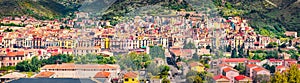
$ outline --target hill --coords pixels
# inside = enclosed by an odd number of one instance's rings
[[[186,1],[182,0],[107,0],[95,0],[93,2],[85,3],[89,5],[84,5],[79,9],[81,10],[93,12],[97,16],[101,16],[103,20],[111,20],[112,23],[110,24],[115,24],[122,19],[127,16],[126,14],[132,13],[138,11],[138,12],[142,10],[148,6],[155,6],[155,8],[159,8],[157,9],[162,11],[167,10],[177,10],[184,9],[188,11],[194,10],[193,9]],[[98,8],[100,9],[97,9]]]
[[[284,37],[283,34],[285,30],[291,31],[295,31],[300,32],[300,12],[300,5],[299,0],[227,0],[223,3],[222,0],[213,0],[216,6],[218,6],[219,10],[221,11],[221,15],[226,17],[231,16],[242,16],[243,18],[250,19],[250,25],[255,28],[256,31],[261,34],[266,36],[277,37]]]
[[[58,1],[50,0],[0,0],[0,15],[1,17],[6,16],[21,16],[25,15],[32,16],[38,19],[52,19],[67,16],[74,11],[78,10],[74,7],[66,6],[57,2]]]

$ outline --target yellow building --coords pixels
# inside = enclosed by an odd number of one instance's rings
[[[197,62],[193,62],[189,64],[189,65],[191,69],[191,70],[199,72],[204,72],[205,70],[205,68],[203,64]]]
[[[123,83],[139,83],[138,74],[133,72],[127,72],[126,74],[125,72],[123,79]]]
[[[109,38],[105,38],[104,42],[105,40],[105,47],[106,49],[110,47],[110,42]]]
[[[59,45],[60,47],[68,49],[76,47],[75,46],[74,41],[72,40],[59,40]]]

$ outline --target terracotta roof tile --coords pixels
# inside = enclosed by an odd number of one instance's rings
[[[270,62],[282,62],[284,60],[276,59],[272,58],[274,59],[269,59]]]
[[[228,67],[226,68],[224,68],[223,71],[226,72],[233,71],[238,72],[238,71],[232,68]]]
[[[252,69],[257,72],[264,70],[267,70],[261,67],[259,67],[257,68]]]
[[[234,76],[235,80],[239,81],[240,80],[247,79],[252,80],[252,79],[248,77],[243,75],[240,75],[235,77]]]
[[[128,72],[124,74],[124,78],[137,78],[138,74],[133,72]]]
[[[259,60],[248,60],[248,62],[262,62]]]
[[[247,67],[250,68],[257,66],[256,64],[248,64]]]
[[[216,80],[224,78],[224,79],[231,80],[225,76],[221,75],[216,75],[218,76],[214,76],[213,79]]]
[[[200,63],[196,62],[192,62],[188,65],[190,65],[190,67],[199,66],[204,66]]]
[[[277,66],[276,69],[286,68],[284,67],[286,66],[281,65]]]
[[[16,52],[7,52],[7,56],[16,56]]]
[[[50,72],[46,71],[48,72],[41,72],[37,75],[34,77],[39,78],[48,78],[55,74],[54,72]]]
[[[247,58],[231,58],[227,59],[223,59],[224,62],[244,62],[248,60]]]
[[[219,67],[224,67],[225,66],[232,67],[230,65],[226,64],[222,63],[224,64],[219,64]]]
[[[99,72],[93,77],[96,78],[108,78],[109,77],[111,73],[109,72],[101,71],[103,72]]]
[[[62,64],[58,64],[60,65],[54,64],[50,65],[46,65],[43,67],[41,68],[48,69],[117,69],[117,67],[112,65],[106,65],[108,64],[102,65],[100,65],[96,64],[98,65],[92,64],[80,64],[68,63],[64,63]]]

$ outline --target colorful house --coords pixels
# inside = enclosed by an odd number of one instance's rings
[[[252,79],[248,77],[243,75],[238,75],[240,76],[236,76],[234,79],[236,80],[233,82],[238,83],[253,83],[253,80]]]
[[[133,72],[127,72],[126,74],[125,72],[123,79],[123,83],[139,83],[138,74]]]
[[[253,71],[253,77],[251,78],[254,78],[259,75],[265,75],[270,76],[271,75],[269,70],[266,69],[261,67],[257,67],[259,68],[254,68]]]
[[[229,78],[230,79],[230,83],[234,83],[234,77],[238,76],[239,75],[239,71],[236,70],[232,68],[224,68],[223,71],[223,75]]]
[[[216,75],[218,76],[214,76],[212,82],[213,83],[230,83],[230,79],[228,77],[221,75]]]
[[[259,66],[255,64],[249,64],[247,65],[246,66],[246,75],[250,77],[254,76],[253,75],[253,70],[254,68],[258,68]]]
[[[41,72],[33,77],[37,78],[55,78],[55,73],[54,72],[44,71],[46,72]]]
[[[102,83],[107,83],[111,82],[111,77],[112,79],[111,74],[110,72],[100,71],[102,72],[98,72],[94,77],[96,80]]]
[[[206,71],[203,69],[205,69],[204,65],[200,63],[196,62],[191,62],[189,65],[190,69],[194,71],[201,72]]]

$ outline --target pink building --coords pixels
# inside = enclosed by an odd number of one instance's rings
[[[252,83],[254,81],[252,79],[248,77],[243,75],[238,75],[240,76],[236,76],[235,79],[234,83]]]
[[[276,59],[272,58],[274,59],[269,59],[267,63],[269,64],[267,65],[274,66],[272,65],[276,66],[283,65],[283,60],[277,59]]]
[[[297,64],[297,60],[293,59],[286,59],[283,61],[283,65],[286,66],[290,66],[290,64]]]
[[[213,82],[211,83],[230,83],[230,79],[225,76],[221,75],[218,75],[213,77]]]
[[[253,71],[253,77],[251,78],[254,78],[259,75],[266,75],[270,76],[270,71],[261,67],[257,67],[259,68],[254,68]]]
[[[276,72],[280,72],[280,73],[287,70],[288,68],[289,70],[289,67],[281,65],[282,66],[277,66],[276,68]]]
[[[13,66],[17,65],[17,63],[22,61],[26,59],[26,56],[24,51],[20,51],[16,52],[7,52],[6,54],[2,55],[0,55],[1,65],[2,66]]]
[[[248,64],[246,67],[246,75],[250,77],[253,77],[253,70],[254,68],[258,68],[259,66],[255,64]]]
[[[248,59],[247,64],[254,64],[259,65],[261,61],[259,60],[249,60]]]
[[[219,75],[223,73],[223,69],[227,68],[231,68],[233,67],[227,64],[221,64],[219,65],[218,66],[217,75]]]
[[[224,63],[228,64],[233,67],[239,64],[239,63],[244,64],[245,64],[245,62],[249,59],[245,58],[231,58],[227,59],[223,59],[221,60],[223,64]]]
[[[238,76],[239,75],[239,71],[236,70],[232,68],[224,68],[223,71],[223,75],[229,78],[230,79],[230,83],[234,83],[234,77]]]

